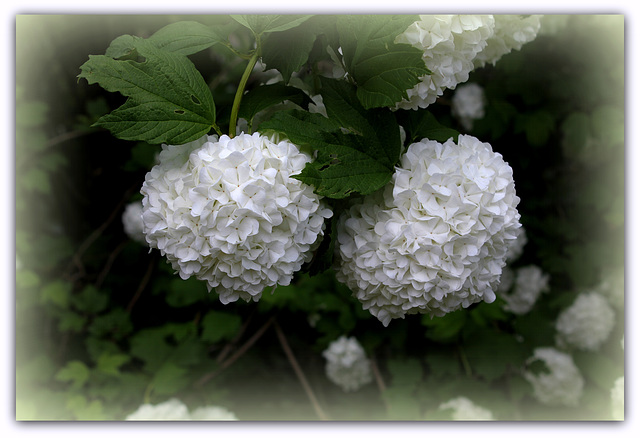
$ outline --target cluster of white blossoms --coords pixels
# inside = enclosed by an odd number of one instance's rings
[[[613,387],[610,392],[611,398],[611,414],[614,420],[624,420],[624,414],[624,375],[615,380]]]
[[[460,135],[457,144],[451,139],[444,143],[426,139],[410,145],[388,185],[381,191],[367,197],[347,210],[339,219],[336,264],[337,278],[351,289],[357,299],[387,327],[392,318],[404,318],[405,314],[421,313],[440,316],[481,301],[492,302],[495,298],[495,290],[504,266],[509,243],[516,238],[520,215],[516,209],[519,199],[516,195],[511,169],[499,153],[494,153],[490,145],[468,135]]]
[[[143,228],[142,213],[142,202],[132,202],[126,206],[122,215],[122,220],[124,231],[129,238],[145,245],[147,244]]]
[[[291,177],[301,172],[310,158],[289,141],[274,142],[268,136],[240,134],[234,138],[209,136],[181,146],[163,145],[159,163],[147,174],[141,190],[143,196],[143,220],[146,239],[151,247],[159,249],[183,279],[193,276],[207,282],[209,288],[215,288],[223,304],[241,299],[258,301],[265,286],[289,285],[294,273],[310,260],[324,229],[324,220],[332,215],[311,187]]]
[[[609,337],[615,323],[615,312],[609,304],[606,298],[595,292],[582,292],[577,297],[572,305],[562,311],[557,318],[555,325],[557,333],[557,344],[562,347],[566,346],[588,351],[597,351]]]
[[[494,15],[495,23],[494,33],[487,41],[486,47],[478,54],[474,60],[474,65],[476,68],[481,67],[487,64],[495,64],[500,58],[514,50],[520,50],[523,45],[534,40],[540,30],[542,15]]]
[[[156,405],[146,404],[141,405],[137,410],[126,417],[125,421],[237,421],[236,415],[224,408],[216,406],[206,406],[195,409],[193,412],[189,412],[188,407],[182,402],[176,398],[172,398],[162,403]]]
[[[576,366],[571,356],[552,347],[539,347],[534,350],[534,355],[525,361],[527,365],[539,360],[543,362],[549,372],[544,371],[536,373],[526,370],[523,373],[524,378],[532,385],[534,392],[534,397],[540,402],[546,405],[553,406],[565,406],[572,407],[577,406],[582,395],[584,386],[584,380],[579,370]]]
[[[472,129],[474,120],[483,118],[485,113],[485,100],[484,89],[479,85],[475,83],[468,83],[457,87],[452,98],[452,113],[459,121],[464,128],[468,131]]]
[[[367,359],[365,351],[354,337],[341,336],[340,338],[332,342],[322,354],[327,361],[325,369],[327,377],[334,383],[339,386],[346,392],[357,390],[364,385],[372,382],[372,373],[370,361]]]
[[[452,399],[440,405],[438,410],[452,409],[452,420],[457,421],[490,421],[494,420],[493,413],[489,410],[477,405],[467,398],[460,396]]]
[[[501,57],[512,50],[519,50],[523,44],[534,39],[540,27],[540,16],[536,15],[526,17],[517,15],[421,15],[419,21],[413,23],[401,34],[396,38],[395,42],[409,44],[423,51],[423,61],[432,74],[423,76],[418,84],[407,92],[409,98],[398,103],[396,108],[409,109],[425,108],[443,94],[445,89],[453,89],[459,84],[467,81],[472,70],[488,63],[494,63]]]
[[[541,268],[535,265],[530,265],[518,268],[514,271],[508,268],[503,273],[498,291],[505,302],[505,310],[518,315],[529,313],[542,293],[548,291],[549,274],[544,273]]]

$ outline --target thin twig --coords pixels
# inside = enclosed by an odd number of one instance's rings
[[[150,261],[148,265],[147,269],[134,295],[128,305],[126,309],[127,314],[130,314],[135,304],[139,298],[146,287],[151,277],[152,272],[154,267],[156,263],[156,257],[154,256]]]
[[[373,374],[380,392],[382,399],[388,413],[390,410],[390,406],[388,401],[385,395],[386,390],[386,386],[383,379],[374,356],[372,354],[370,361],[371,366]]]
[[[200,387],[216,376],[231,365],[243,355],[264,333],[269,326],[274,322],[276,316],[272,316],[267,322],[257,330],[252,337],[248,340],[230,357],[225,361],[216,369],[206,374],[194,383],[194,387]]]
[[[101,272],[100,272],[95,283],[95,287],[100,290],[100,288],[117,257],[122,250],[129,242],[127,239],[118,245],[111,253]]]
[[[286,337],[276,321],[274,325],[278,338],[285,353],[308,397],[316,413],[320,419],[326,421],[329,419],[321,407],[315,395],[295,357],[287,341]]]
[[[251,321],[255,313],[255,309],[247,318],[242,325],[238,332],[230,342],[228,342],[216,358],[216,363],[222,363],[226,358],[233,348],[238,342],[242,336],[245,332]]]

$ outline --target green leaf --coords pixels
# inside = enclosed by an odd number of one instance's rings
[[[263,42],[262,49],[262,60],[266,65],[268,70],[274,68],[281,73],[285,84],[288,83],[293,73],[298,71],[308,60],[318,34],[321,30],[319,26],[315,25],[318,21],[312,20],[303,25],[283,32],[273,33],[267,36]]]
[[[313,101],[300,89],[277,83],[273,84],[263,85],[252,89],[245,94],[242,99],[239,111],[239,117],[243,118],[251,123],[255,115],[259,112],[287,100],[296,104],[301,107],[308,108],[308,105]]]
[[[74,389],[79,389],[85,384],[89,377],[89,369],[83,362],[75,360],[67,363],[55,376],[55,381],[66,382],[71,382]]]
[[[183,54],[184,55],[190,55],[208,48],[215,44],[225,42],[227,38],[225,34],[222,30],[221,26],[207,26],[201,23],[193,21],[179,21],[181,22],[172,23],[162,28],[147,39],[152,42],[158,47],[164,50]]]
[[[167,291],[166,302],[172,307],[185,307],[205,300],[209,297],[209,293],[204,282],[193,277],[186,280],[184,280],[177,278],[172,279],[169,284],[169,290]]]
[[[129,315],[123,308],[115,308],[108,313],[97,317],[96,316],[88,330],[94,337],[110,337],[116,339],[121,339],[127,336],[134,329]]]
[[[173,394],[188,385],[189,381],[187,369],[170,362],[166,362],[155,374],[151,383],[155,393],[161,395]]]
[[[480,328],[473,331],[465,340],[462,348],[473,371],[488,381],[492,381],[502,376],[506,371],[509,364],[518,367],[523,363],[527,356],[528,351],[524,344],[517,341],[513,335],[489,329]]]
[[[206,342],[213,343],[223,340],[230,340],[236,334],[242,323],[242,319],[238,315],[215,311],[211,311],[206,314],[202,320],[202,324],[203,330],[201,335],[201,339]]]
[[[433,114],[426,110],[412,111],[397,111],[398,121],[404,127],[407,137],[407,141],[411,143],[420,141],[424,139],[434,140],[444,144],[450,137],[457,143],[459,133],[455,130],[447,127],[439,123]]]
[[[320,147],[316,158],[313,162],[307,164],[300,174],[293,177],[315,187],[315,192],[323,196],[338,199],[344,198],[354,193],[365,195],[370,194],[381,188],[390,181],[393,171],[379,156],[370,153],[366,150],[370,145],[364,137],[348,134],[335,133],[325,135],[324,142]]]
[[[109,129],[116,137],[126,140],[144,141],[151,143],[183,144],[198,139],[209,131],[215,121],[215,107],[212,96],[207,85],[191,61],[184,55],[158,49],[153,43],[133,36],[132,45],[145,60],[141,63],[131,60],[119,61],[105,55],[91,55],[88,61],[81,66],[81,74],[77,77],[86,79],[89,84],[97,83],[107,91],[120,93],[128,98],[124,105],[99,119],[95,125]]]
[[[56,280],[44,286],[41,292],[41,303],[45,304],[52,303],[59,307],[64,309],[68,308],[70,294],[71,292],[71,284],[60,280]]]
[[[123,354],[118,354],[104,353],[97,359],[97,369],[102,372],[106,374],[116,376],[120,374],[119,368],[131,360],[130,356]]]
[[[357,95],[365,108],[384,107],[391,107],[407,96],[407,91],[420,82],[420,77],[430,73],[423,60],[421,51],[407,44],[394,44],[395,38],[407,29],[410,24],[417,20],[417,16],[407,15],[356,15],[345,15],[338,18],[338,29],[340,36],[340,42],[347,70],[358,86]]]
[[[441,317],[431,318],[427,315],[422,316],[421,324],[426,327],[425,336],[427,338],[442,343],[446,343],[455,340],[467,321],[467,310],[461,310],[449,313]]]
[[[252,30],[256,35],[260,35],[264,33],[284,31],[298,26],[310,18],[312,15],[231,15],[232,18],[244,26]]]
[[[71,297],[71,302],[74,307],[82,312],[93,314],[101,313],[107,307],[109,300],[109,296],[105,293],[100,292],[94,285],[87,285],[80,293]]]

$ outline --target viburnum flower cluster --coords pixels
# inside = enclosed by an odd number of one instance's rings
[[[438,409],[441,410],[452,409],[452,420],[457,421],[490,421],[494,420],[493,413],[489,410],[479,406],[469,399],[465,397],[460,396],[441,404]]]
[[[523,254],[525,245],[527,244],[528,240],[524,226],[517,229],[517,237],[515,241],[512,241],[508,248],[507,253],[507,257],[506,259],[507,263],[511,263],[517,260]]]
[[[459,121],[464,128],[468,131],[472,129],[474,120],[483,118],[485,113],[485,102],[484,89],[479,85],[475,83],[468,83],[457,87],[451,101],[452,105],[452,113]]]
[[[615,312],[609,304],[606,298],[595,292],[584,292],[579,294],[571,306],[562,311],[556,321],[555,326],[557,333],[557,342],[559,346],[566,346],[588,351],[597,351],[609,337],[615,323]]]
[[[265,286],[289,285],[295,271],[312,258],[312,252],[323,234],[324,220],[332,215],[311,187],[293,178],[312,159],[289,141],[273,142],[269,137],[256,133],[227,137],[207,136],[183,146],[163,145],[159,163],[147,174],[142,188],[144,233],[150,246],[159,249],[183,279],[193,276],[204,281],[219,294],[221,302],[226,304],[240,299],[258,301]]]
[[[618,420],[624,420],[624,414],[624,376],[620,376],[622,377],[617,378],[613,386],[610,391],[611,401],[611,412],[613,419]]]
[[[323,353],[323,357],[327,360],[325,369],[327,377],[334,383],[339,386],[346,392],[354,391],[372,381],[372,374],[370,361],[367,359],[365,351],[355,337],[350,337],[342,336],[331,343]]]
[[[181,401],[175,398],[173,398],[156,405],[146,404],[141,405],[137,410],[126,417],[125,421],[237,421],[236,415],[225,408],[217,406],[206,406],[195,409],[193,412],[189,412],[188,407]]]
[[[409,109],[425,108],[443,94],[445,89],[453,89],[459,84],[467,81],[472,70],[488,63],[494,64],[500,57],[514,49],[519,50],[524,43],[531,41],[535,38],[540,26],[540,15],[534,15],[526,17],[516,15],[504,16],[498,15],[421,15],[419,21],[413,23],[401,34],[396,38],[395,42],[409,44],[423,51],[423,61],[432,74],[421,77],[421,82],[408,91],[408,98],[398,103],[396,108]]]
[[[571,356],[552,347],[539,347],[534,350],[534,354],[524,363],[528,365],[536,361],[541,361],[548,370],[537,373],[527,370],[523,371],[523,376],[532,386],[534,391],[533,395],[540,402],[546,405],[553,406],[565,406],[572,407],[577,406],[582,395],[584,386],[584,380],[579,370],[576,366]]]
[[[387,327],[392,318],[404,318],[405,314],[421,313],[439,316],[481,301],[492,302],[495,298],[494,292],[504,266],[509,243],[515,239],[520,216],[516,209],[519,199],[516,195],[511,169],[499,153],[494,153],[490,145],[470,136],[460,135],[457,144],[451,139],[444,143],[426,139],[410,145],[386,188],[354,205],[339,218],[338,229],[337,278],[351,289],[357,299]]]
[[[126,206],[122,215],[122,221],[125,234],[131,239],[142,244],[146,245],[146,241],[144,232],[144,228],[142,218],[142,202],[132,202]]]
[[[505,310],[518,315],[523,315],[531,311],[541,294],[549,290],[549,275],[543,272],[541,268],[535,265],[531,265],[518,268],[514,271],[509,268],[505,269],[498,290],[505,302]]]

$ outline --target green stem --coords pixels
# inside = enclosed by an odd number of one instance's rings
[[[229,137],[232,139],[235,135],[239,109],[240,105],[248,79],[254,68],[261,51],[260,38],[258,34],[256,37],[256,48],[244,72],[237,90],[235,96],[231,112],[229,127]]]

